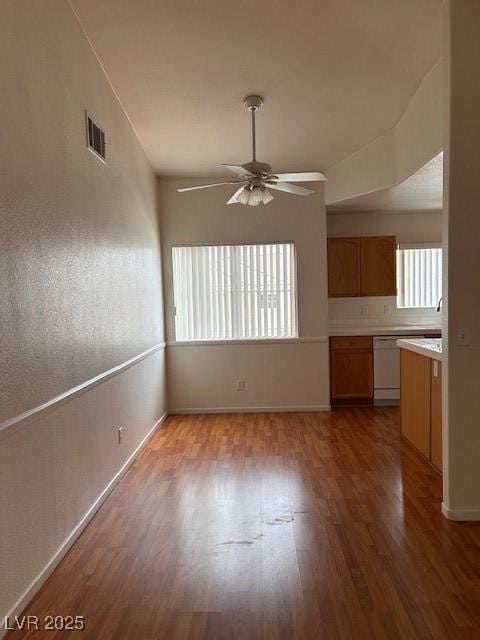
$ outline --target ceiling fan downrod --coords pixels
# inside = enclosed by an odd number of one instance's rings
[[[252,144],[252,160],[249,162],[241,165],[254,176],[263,177],[271,173],[271,168],[269,164],[262,162],[258,162],[256,156],[256,113],[263,107],[263,97],[256,95],[250,95],[245,98],[243,103],[246,110],[251,112]]]
[[[325,181],[326,177],[323,173],[316,171],[284,173],[273,173],[269,163],[257,161],[256,156],[256,113],[263,105],[263,97],[256,95],[248,95],[243,102],[245,109],[251,112],[252,144],[252,160],[242,164],[227,164],[221,165],[235,174],[235,179],[218,183],[204,184],[188,187],[177,188],[177,191],[182,192],[231,184],[238,188],[227,201],[227,205],[238,203],[256,206],[261,203],[266,204],[274,200],[270,190],[281,191],[300,196],[307,196],[315,192],[290,182],[306,182]]]
[[[248,95],[244,100],[244,105],[247,110],[251,112],[252,139],[252,161],[256,163],[256,138],[255,115],[258,110],[262,108],[263,104],[263,97],[256,95]]]

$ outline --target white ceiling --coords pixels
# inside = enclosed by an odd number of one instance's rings
[[[441,55],[443,0],[264,0],[70,0],[129,117],[155,170],[162,175],[202,176],[225,175],[219,163],[241,163],[250,159],[249,115],[241,108],[243,96],[260,92],[266,103],[258,118],[258,158],[271,163],[275,170],[323,170],[351,154],[394,125],[422,80]]]
[[[401,211],[442,210],[443,201],[443,153],[440,153],[428,163],[407,179],[398,185],[336,203],[328,206],[328,213],[348,212]]]

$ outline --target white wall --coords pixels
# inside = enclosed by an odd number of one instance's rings
[[[167,338],[168,342],[167,366],[169,385],[169,407],[173,410],[215,410],[239,408],[316,408],[329,406],[326,269],[326,228],[323,185],[316,185],[317,193],[305,198],[275,193],[275,200],[267,206],[254,208],[241,205],[224,205],[232,188],[220,188],[178,194],[176,188],[201,181],[165,179],[159,181],[159,208],[161,217]],[[299,340],[282,343],[271,342],[215,345],[170,345],[175,339],[174,330],[171,245],[210,243],[243,243],[243,242],[295,241],[298,269],[298,292]],[[246,380],[246,392],[236,392],[237,379]]]
[[[442,213],[438,211],[410,211],[408,212],[336,212],[327,215],[327,233],[329,237],[352,237],[376,235],[394,235],[400,243],[417,242],[442,242]],[[441,314],[431,309],[396,309],[396,297],[363,297],[359,298],[329,299],[329,328],[341,327],[384,326],[394,326],[407,324],[422,325],[441,325]]]
[[[480,129],[478,123],[478,115],[480,108],[480,86],[471,78],[478,78],[480,71],[480,3],[476,0],[454,0],[446,3],[447,43],[447,121],[444,163],[445,204],[444,233],[446,248],[445,262],[448,267],[448,278],[445,283],[444,292],[447,313],[444,319],[443,406],[444,480],[443,511],[448,518],[459,520],[480,520],[480,378],[479,373],[480,351],[480,253],[479,249],[480,219],[478,211],[480,160]],[[467,329],[467,345],[458,344],[457,337],[460,329]]]
[[[396,125],[364,147],[327,170],[326,203],[330,204],[398,184],[415,173],[420,168],[442,151],[444,142],[444,62],[441,58],[425,77]]]
[[[0,432],[0,574],[1,578],[0,601],[0,637],[5,615],[19,614],[74,539],[80,527],[87,522],[92,508],[106,488],[111,488],[114,478],[166,410],[164,348],[124,371],[63,402],[56,403],[51,407]],[[124,428],[123,442],[119,445],[117,439],[117,425]]]
[[[135,365],[44,410],[36,408],[163,342],[161,272],[154,175],[125,115],[113,93],[67,1],[48,2],[8,0],[2,3],[0,27],[0,74],[2,78],[0,168],[0,288],[2,292],[0,368],[0,426],[1,432],[0,505],[0,617],[19,606],[22,596],[165,410],[164,350],[158,350]],[[85,108],[107,129],[107,162],[105,166],[85,148]],[[123,444],[117,444],[117,425],[125,426]],[[22,413],[33,411],[35,415],[23,420]]]

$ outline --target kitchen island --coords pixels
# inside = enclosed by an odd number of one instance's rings
[[[402,436],[420,452],[437,470],[442,471],[442,416],[441,383],[442,339],[427,339],[402,339],[398,340],[401,356],[401,380],[400,384],[401,428]]]

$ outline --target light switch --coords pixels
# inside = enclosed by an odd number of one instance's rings
[[[457,337],[457,345],[461,346],[465,346],[469,344],[468,330],[465,328],[461,328],[458,330]]]

